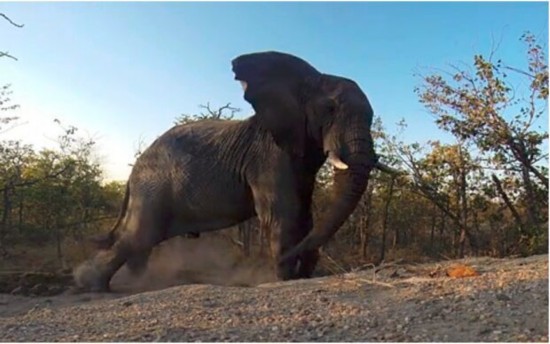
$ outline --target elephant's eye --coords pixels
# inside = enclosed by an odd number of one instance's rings
[[[325,113],[333,115],[336,110],[336,103],[335,101],[331,99],[332,100],[328,100],[325,105]]]

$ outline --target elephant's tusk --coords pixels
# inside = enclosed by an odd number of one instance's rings
[[[246,91],[247,87],[247,82],[243,81],[240,81],[243,91]]]
[[[331,152],[329,152],[328,157],[328,161],[333,167],[337,169],[344,170],[348,169],[348,165],[343,162],[335,153]]]

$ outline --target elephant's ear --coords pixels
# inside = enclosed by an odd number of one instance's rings
[[[306,115],[300,103],[301,88],[305,79],[311,76],[321,75],[316,69],[303,60],[291,55],[277,52],[263,52],[243,55],[235,58],[232,62],[235,79],[241,81],[244,91],[244,97],[253,107],[262,126],[270,131],[276,143],[285,150],[302,157],[304,151],[306,128]]]

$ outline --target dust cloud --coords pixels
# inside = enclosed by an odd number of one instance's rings
[[[111,287],[113,291],[132,292],[141,292],[161,289],[176,285],[191,284],[208,284],[228,286],[255,286],[259,284],[275,281],[275,275],[268,258],[258,258],[256,254],[249,258],[243,256],[239,249],[226,238],[219,235],[206,235],[196,238],[174,238],[161,244],[152,251],[146,270],[141,276],[133,276],[124,265],[112,278]]]

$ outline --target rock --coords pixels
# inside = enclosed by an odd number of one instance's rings
[[[127,307],[131,306],[133,303],[134,302],[128,301],[124,301],[122,304],[122,306]]]
[[[501,293],[497,293],[496,295],[496,299],[500,301],[510,301],[511,299],[508,295]]]
[[[59,269],[58,272],[59,275],[67,275],[72,273],[72,268],[61,268],[63,269]]]
[[[26,295],[27,293],[27,291],[25,287],[23,286],[18,286],[10,292],[10,294],[15,295]]]
[[[49,295],[51,296],[58,295],[64,292],[65,290],[65,289],[63,286],[55,285],[49,287]]]
[[[43,284],[39,283],[37,284],[36,284],[29,290],[30,294],[38,296],[40,296],[48,292],[49,290],[47,286]]]

